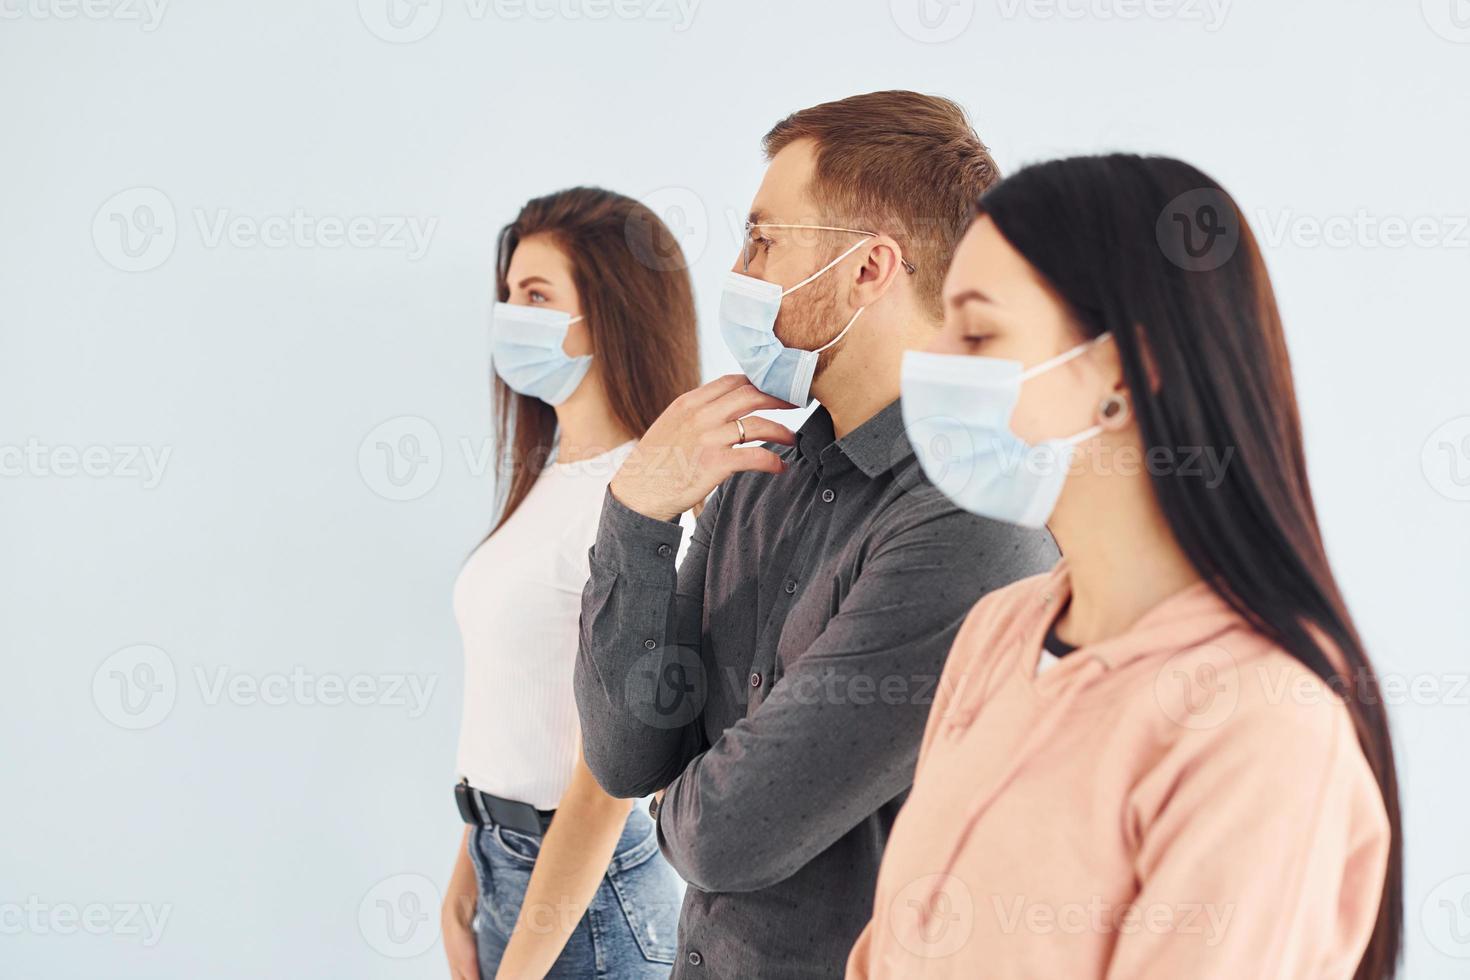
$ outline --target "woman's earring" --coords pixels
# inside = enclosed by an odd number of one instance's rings
[[[1106,422],[1120,422],[1126,419],[1129,411],[1129,404],[1125,396],[1120,393],[1115,393],[1108,396],[1102,403],[1100,409],[1101,418]]]

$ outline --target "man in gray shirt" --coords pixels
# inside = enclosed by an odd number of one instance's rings
[[[868,920],[883,847],[912,778],[927,713],[952,639],[968,610],[987,592],[1050,568],[1058,556],[1049,535],[988,521],[958,510],[924,480],[906,437],[897,398],[902,350],[925,346],[940,321],[940,288],[950,254],[996,169],[957,105],[911,92],[882,92],[816,106],[782,120],[764,140],[770,165],[753,206],[746,243],[722,305],[722,331],[747,374],[723,377],[682,396],[652,426],[609,486],[585,588],[575,683],[586,762],[610,794],[631,797],[661,793],[654,808],[663,854],[690,884],[681,916],[674,976],[767,980],[842,976],[850,947]],[[820,405],[796,433],[750,412],[807,403],[807,379]],[[676,576],[678,517],[710,493]],[[777,348],[755,342],[774,301]],[[842,338],[819,358],[800,356]]]

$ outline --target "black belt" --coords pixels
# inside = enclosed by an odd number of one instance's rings
[[[466,779],[455,785],[456,803],[460,814],[465,823],[480,827],[490,823],[533,836],[541,837],[549,826],[554,815],[555,810],[540,810],[526,803],[501,798],[475,789],[468,784]]]

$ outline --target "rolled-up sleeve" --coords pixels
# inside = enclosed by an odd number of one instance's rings
[[[1050,567],[1057,555],[1048,535],[1027,533],[948,509],[914,521],[879,544],[820,636],[778,680],[767,699],[688,764],[668,788],[658,814],[664,854],[687,881],[705,891],[732,892],[760,890],[786,879],[910,786],[924,727],[947,653],[968,610],[985,593]]]
[[[688,550],[675,570],[683,529],[678,523],[649,518],[626,507],[608,490],[605,497],[596,540],[589,554],[590,574],[583,593],[574,686],[583,735],[583,752],[590,771],[608,793],[620,797],[640,797],[665,787],[702,748],[696,707],[703,703],[703,673],[697,669],[709,535],[718,507],[718,492],[710,498],[695,527]]]

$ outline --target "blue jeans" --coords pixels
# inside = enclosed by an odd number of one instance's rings
[[[649,980],[668,977],[675,957],[678,916],[685,886],[659,852],[654,824],[641,806],[635,806],[619,839],[612,862],[589,905],[547,976],[548,980]],[[482,980],[493,980],[519,916],[542,839],[489,823],[470,834],[468,850],[477,876],[479,899],[473,923]],[[565,909],[551,907],[525,911],[529,928],[554,929]]]

